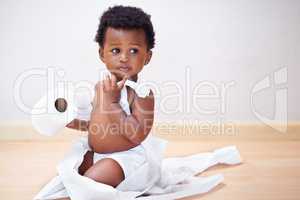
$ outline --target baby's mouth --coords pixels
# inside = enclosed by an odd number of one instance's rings
[[[120,65],[119,70],[126,73],[127,72],[131,70],[132,69],[128,66],[121,66]]]
[[[124,76],[129,76],[130,70],[131,72],[131,67],[125,66],[121,66],[119,67],[115,67],[115,68],[110,70],[110,72],[114,74],[118,77],[122,79]]]

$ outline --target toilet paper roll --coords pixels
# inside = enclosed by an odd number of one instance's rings
[[[82,91],[75,94],[74,90],[72,83],[60,85],[54,89],[50,89],[34,106],[31,113],[31,118],[33,126],[40,134],[44,135],[51,136],[57,133],[65,127],[69,123],[76,118],[83,120],[89,120],[92,107],[91,103],[95,95],[95,91],[91,89],[87,91]],[[149,95],[150,91],[148,87],[138,84],[130,80],[126,80],[125,84],[135,90],[138,96],[144,98]]]
[[[77,113],[77,114],[76,118],[82,120],[88,121],[90,120],[90,116],[92,109],[92,103],[95,94],[94,90],[90,89],[86,90],[86,89],[84,90],[80,90],[76,91],[74,99],[74,103],[76,107]]]
[[[31,113],[31,118],[33,127],[41,134],[44,135],[51,136],[57,133],[61,130],[76,117],[77,113],[77,108],[74,103],[74,90],[71,84],[64,84],[63,86],[59,86],[53,89],[48,90],[48,91],[34,106]]]

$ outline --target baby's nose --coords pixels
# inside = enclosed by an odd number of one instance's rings
[[[126,53],[122,53],[120,57],[120,61],[123,62],[127,62],[128,60],[128,55]]]

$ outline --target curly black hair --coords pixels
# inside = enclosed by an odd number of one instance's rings
[[[106,31],[108,27],[119,29],[131,30],[132,29],[143,29],[146,37],[148,50],[152,49],[155,44],[155,35],[152,24],[150,15],[146,13],[141,9],[136,7],[127,6],[123,6],[119,6],[109,7],[103,14],[100,19],[100,21],[97,32],[95,37],[95,41],[99,44],[100,47],[103,47],[105,36]]]

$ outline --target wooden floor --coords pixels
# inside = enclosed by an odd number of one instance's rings
[[[200,175],[203,176],[219,173],[223,173],[225,178],[224,183],[220,185],[215,189],[207,194],[187,198],[184,200],[204,199],[202,200],[225,199],[276,199],[280,200],[293,199],[300,199],[300,140],[296,139],[273,139],[264,140],[260,139],[256,140],[230,139],[226,139],[208,140],[202,140],[198,139],[188,140],[171,140],[166,151],[166,156],[175,156],[186,155],[194,153],[210,151],[217,148],[235,144],[237,146],[243,158],[243,164],[235,166],[221,166],[213,167]],[[0,198],[6,200],[31,200],[36,193],[56,174],[55,167],[57,163],[61,160],[66,152],[70,149],[71,141],[67,140],[25,140],[21,141],[15,140],[0,140]]]

